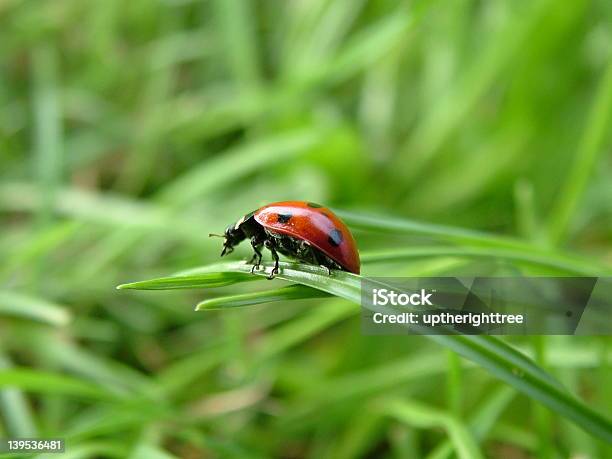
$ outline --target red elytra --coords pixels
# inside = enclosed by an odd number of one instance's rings
[[[355,240],[346,225],[328,208],[310,202],[298,201],[285,201],[266,205],[255,211],[253,215],[256,221],[269,231],[290,236],[304,240],[322,252],[340,265],[347,271],[357,274],[360,274],[360,260]]]

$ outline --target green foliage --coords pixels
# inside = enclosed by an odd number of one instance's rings
[[[565,390],[562,386],[533,362],[500,340],[492,336],[432,335],[427,337],[472,360],[499,378],[576,423],[584,429],[608,442],[612,442],[612,423],[579,401]],[[310,288],[297,288],[293,286],[251,294],[233,295],[206,301],[197,305],[199,310],[220,305],[227,307],[259,304],[263,300],[272,301],[320,297],[316,290],[326,292],[348,300],[357,305],[361,304],[361,283],[357,274],[336,271],[330,277],[323,268],[283,263],[277,278],[298,283]],[[181,275],[120,285],[118,289],[139,289],[152,290],[217,286],[216,279],[225,279],[232,274],[249,273],[252,267],[244,262],[212,266],[191,270],[189,275]],[[393,411],[399,418],[420,419],[427,426],[433,423],[442,423],[457,444],[458,452],[464,457],[470,457],[471,439],[465,439],[462,425],[457,426],[457,420],[446,415],[432,413],[430,417],[418,416],[426,408],[416,408],[408,404],[398,411]],[[274,263],[264,264],[265,269],[255,273],[260,277],[269,276]]]
[[[288,199],[310,200],[332,206],[356,234],[366,276],[453,275],[462,273],[611,276],[612,272],[612,69],[612,12],[607,1],[491,0],[389,2],[385,0],[239,1],[150,0],[85,2],[77,0],[0,1],[0,436],[67,437],[67,458],[220,457],[224,458],[303,457],[609,457],[612,355],[608,337],[489,338],[465,336],[362,336],[356,311],[359,277],[285,262],[279,280],[269,283],[242,262],[251,255],[244,243],[227,263],[219,264],[220,241],[208,237],[264,203]]]

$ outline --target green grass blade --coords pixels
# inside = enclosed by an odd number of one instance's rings
[[[34,263],[37,258],[42,258],[72,237],[82,226],[77,222],[70,221],[53,225],[39,232],[33,237],[26,244],[3,261],[0,271],[0,276],[5,277],[10,273],[20,267],[24,267],[29,264]]]
[[[40,322],[55,326],[65,326],[71,321],[71,315],[69,311],[63,307],[55,304],[43,299],[20,293],[4,290],[0,290],[0,316],[4,315],[23,318]]]
[[[352,316],[356,313],[354,306],[350,303],[343,300],[333,302],[329,301],[315,307],[302,317],[293,320],[268,332],[262,339],[261,343],[257,349],[257,356],[261,359],[265,359],[275,355],[279,355],[284,351],[327,329],[334,324],[339,322]]]
[[[525,356],[495,337],[478,335],[425,335],[430,339],[451,349],[476,363],[497,377],[575,423],[584,429],[608,441],[612,441],[612,422],[593,410],[562,388],[556,380]],[[350,273],[335,271],[330,277],[323,268],[313,266],[282,262],[280,272],[277,278],[314,288],[348,300],[358,305],[361,303],[361,276]],[[148,288],[152,286],[168,289],[210,285],[211,276],[232,273],[250,274],[251,266],[242,262],[207,266],[189,271],[189,276],[183,275],[131,284],[129,288]],[[273,267],[272,263],[263,263],[264,269],[255,272],[254,277],[268,276]],[[204,281],[197,281],[200,275]]]
[[[177,457],[163,450],[159,447],[155,445],[148,443],[140,443],[135,449],[129,457],[129,459],[177,459]]]
[[[126,453],[125,448],[116,444],[118,443],[104,442],[98,441],[74,446],[69,443],[68,450],[64,453],[61,454],[62,459],[86,459],[94,457],[119,458],[124,458]],[[45,453],[35,456],[35,459],[55,459],[58,457],[57,453]]]
[[[227,64],[236,83],[246,87],[256,86],[259,82],[260,74],[256,44],[257,35],[253,29],[254,24],[251,20],[254,12],[255,5],[239,0],[213,0],[213,6],[217,28],[223,40],[223,52],[221,57],[227,60]]]
[[[16,387],[23,390],[43,394],[48,394],[63,395],[72,397],[102,400],[117,400],[117,396],[105,390],[100,386],[72,377],[55,373],[24,368],[13,367],[15,368],[0,370],[0,387]]]
[[[495,235],[479,231],[443,225],[421,222],[404,218],[390,217],[392,216],[358,213],[333,209],[352,229],[388,234],[403,235],[418,235],[438,238],[450,242],[468,244],[474,246],[515,248],[533,248],[534,246],[519,239],[511,237]]]
[[[148,378],[133,368],[120,362],[100,356],[83,346],[70,340],[62,339],[53,333],[42,333],[33,337],[31,341],[31,349],[38,357],[39,361],[42,361],[55,368],[61,368],[84,379],[94,382],[110,392],[118,394],[135,394],[154,396],[155,389]]]
[[[359,72],[378,60],[387,53],[402,40],[406,38],[406,33],[413,23],[412,17],[401,9],[395,13],[380,21],[366,30],[353,40],[346,48],[341,51],[331,61],[316,66],[312,69],[313,75],[303,72],[308,76],[316,80],[324,79],[328,82],[333,81],[340,81]]]
[[[161,278],[118,285],[117,289],[155,290],[184,289],[202,288],[204,287],[209,288],[226,286],[241,282],[249,281],[254,279],[245,273],[220,272],[222,273],[207,273],[195,275],[189,275],[174,277]]]
[[[569,229],[571,219],[577,208],[581,197],[587,186],[589,178],[595,166],[599,154],[604,150],[602,143],[609,135],[612,116],[612,63],[607,66],[595,95],[593,105],[586,122],[586,127],[579,145],[573,164],[569,170],[569,175],[558,197],[556,205],[551,214],[549,225],[549,233],[552,244],[562,241]]]
[[[508,405],[516,393],[510,387],[501,387],[492,394],[481,406],[477,407],[476,411],[470,418],[468,422],[468,426],[473,435],[478,441],[482,441],[495,424],[495,423],[503,411]],[[452,455],[452,445],[450,441],[446,440],[437,447],[432,450],[426,459],[444,459]]]
[[[522,11],[516,11],[500,32],[490,40],[479,54],[474,58],[466,69],[440,97],[439,103],[432,103],[430,108],[422,118],[415,131],[397,157],[396,167],[406,171],[407,176],[414,177],[429,163],[436,152],[459,126],[468,118],[468,114],[494,82],[499,74],[512,60],[515,55],[521,51],[523,45],[537,30],[538,23],[554,4],[551,0],[542,0],[528,3]],[[410,167],[403,166],[409,162]]]
[[[448,369],[446,379],[446,394],[448,410],[456,417],[461,417],[463,401],[463,379],[461,363],[459,356],[455,353],[447,349],[447,367]]]
[[[457,418],[447,413],[413,401],[401,400],[391,400],[385,403],[387,413],[393,417],[412,426],[429,429],[438,427],[442,427],[447,431],[454,446],[458,456],[463,459],[473,459],[484,458],[478,447],[478,445],[469,431]]]
[[[40,211],[40,220],[47,223],[52,215],[52,207],[55,192],[60,182],[62,165],[62,121],[57,82],[58,78],[58,60],[56,51],[46,44],[34,49],[32,56],[32,69],[34,84],[35,137],[36,145],[36,164],[40,188],[44,191],[44,197]]]
[[[152,231],[164,231],[168,234],[180,234],[191,240],[200,240],[209,238],[207,234],[194,232],[193,228],[202,222],[183,217],[181,219],[173,218],[165,208],[145,202],[128,199],[115,193],[95,193],[77,188],[63,188],[57,192],[53,211],[77,220],[95,223],[103,226],[118,227],[123,230],[128,229]],[[44,198],[43,193],[30,183],[22,182],[2,182],[0,186],[0,207],[9,211],[30,212],[39,207]]]
[[[275,279],[290,281],[294,280],[298,283],[316,289],[353,301],[358,300],[361,286],[360,276],[342,271],[333,271],[330,277],[326,269],[316,266],[285,262],[280,262],[280,273],[276,275]],[[173,277],[163,278],[163,282],[172,285],[176,282],[180,283],[189,278],[186,282],[197,283],[199,278],[208,279],[212,276],[241,273],[246,275],[241,277],[241,281],[248,280],[255,280],[268,277],[274,265],[268,261],[261,264],[262,269],[251,272],[252,265],[242,262],[233,263],[221,263],[193,269],[181,272]],[[152,280],[147,282],[157,282]]]
[[[326,297],[332,296],[330,294],[314,289],[300,285],[292,285],[278,289],[220,297],[202,301],[196,307],[196,311],[222,309],[248,306],[271,302],[302,299]]]
[[[429,246],[420,246],[412,248],[402,248],[372,252],[361,253],[361,261],[365,264],[434,257],[484,258],[500,259],[549,268],[571,274],[589,276],[604,276],[612,274],[612,269],[598,265],[592,262],[572,257],[554,254],[544,254],[532,251],[492,247]]]
[[[501,347],[513,350],[498,339],[488,340],[492,337],[474,336],[431,335],[430,339],[447,346],[486,369],[494,375],[530,397],[538,401],[557,413],[572,421],[585,430],[607,441],[612,441],[612,423],[601,414],[593,410],[557,384],[551,383],[552,377],[544,378],[539,375],[544,371],[533,372],[533,364],[525,365],[518,360],[506,358],[504,354],[498,352]]]
[[[6,425],[8,433],[15,437],[31,437],[36,436],[37,431],[30,407],[27,399],[21,390],[14,388],[6,388],[0,391],[0,413],[2,413],[2,419]],[[4,353],[0,350],[0,369],[11,369],[12,363]]]
[[[193,384],[200,378],[214,368],[222,364],[224,360],[228,358],[229,353],[225,347],[221,346],[215,346],[199,352],[192,352],[187,356],[172,363],[168,367],[163,369],[156,377],[156,381],[161,387],[164,393],[169,394],[176,394]]]
[[[583,272],[592,275],[610,275],[612,271],[611,267],[596,261],[586,260],[574,255],[566,254],[557,250],[550,250],[513,237],[493,235],[483,232],[467,229],[421,222],[393,217],[378,215],[369,215],[343,211],[335,211],[353,229],[384,234],[426,236],[455,244],[459,244],[470,247],[456,248],[456,250],[473,251],[470,256],[484,256],[488,253],[492,255],[526,261],[549,266],[578,273]],[[484,248],[497,249],[497,252],[486,252]],[[429,250],[445,250],[443,247]],[[421,249],[414,249],[416,254]]]
[[[161,201],[178,204],[186,204],[214,189],[244,175],[272,164],[277,164],[282,161],[293,159],[306,152],[321,140],[321,132],[315,129],[305,129],[283,134],[238,147],[231,151],[203,162],[167,186],[160,194]]]
[[[409,358],[404,358],[372,368],[372,367],[321,382],[313,386],[307,394],[308,408],[316,407],[316,401],[325,404],[368,395],[385,392],[399,385],[410,384],[417,380],[429,378],[439,373],[444,366],[444,360],[442,355],[436,352],[425,355],[419,355]]]

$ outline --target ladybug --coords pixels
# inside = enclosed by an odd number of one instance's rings
[[[356,274],[360,273],[360,260],[355,241],[347,226],[332,212],[328,208],[311,202],[297,201],[287,201],[269,204],[245,215],[234,224],[227,227],[223,235],[210,234],[210,236],[219,236],[225,238],[221,256],[231,253],[237,245],[246,239],[250,240],[254,253],[249,263],[253,263],[252,273],[260,266],[262,257],[261,248],[265,247],[271,252],[275,265],[268,279],[272,279],[279,271],[279,253],[309,264],[319,265],[326,268],[331,275],[331,269],[342,270]]]

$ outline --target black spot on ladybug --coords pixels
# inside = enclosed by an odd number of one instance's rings
[[[333,218],[330,215],[324,212],[319,212],[326,217],[331,220]]]
[[[313,208],[321,208],[324,206],[315,203],[309,202],[307,202],[307,206]]]
[[[277,220],[278,222],[283,224],[288,222],[292,217],[292,214],[277,214]]]
[[[333,229],[329,234],[328,237],[328,241],[332,246],[337,247],[342,243],[343,239],[343,237],[341,231],[337,229]]]

